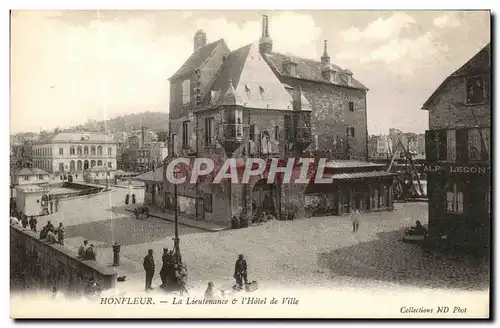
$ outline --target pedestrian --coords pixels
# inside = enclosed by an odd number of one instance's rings
[[[135,194],[132,194],[132,204],[135,204],[136,202],[136,198]]]
[[[54,229],[52,229],[48,228],[47,230],[46,241],[51,244],[56,243],[57,243],[57,241]]]
[[[352,221],[353,231],[353,232],[357,232],[359,229],[359,225],[361,218],[361,214],[359,210],[360,209],[354,208],[353,211],[350,216],[350,220]]]
[[[18,219],[19,218],[13,217],[9,218],[11,219],[10,222],[11,226],[16,226],[20,224],[20,223]]]
[[[57,197],[54,202],[55,208],[55,212],[58,212],[59,204],[59,200]]]
[[[176,275],[177,282],[179,287],[180,294],[183,295],[188,293],[188,291],[186,287],[187,283],[187,271],[185,265],[181,264],[175,264],[174,267]]]
[[[23,216],[22,220],[21,221],[22,226],[25,230],[28,227],[29,223],[28,218],[27,216]]]
[[[243,280],[246,286],[247,283],[248,285],[247,274],[247,269],[248,271],[247,263],[245,259],[243,254],[240,254],[235,264],[234,277],[236,281],[239,288],[242,289],[243,287]]]
[[[48,221],[47,222],[46,226],[48,230],[54,230],[54,227],[50,220]]]
[[[36,217],[35,219],[32,215],[29,221],[29,224],[30,228],[33,232],[37,232],[37,226],[36,228],[37,222]]]
[[[84,259],[85,260],[91,260],[96,261],[96,253],[94,249],[94,245],[92,243],[87,249],[85,252]]]
[[[154,275],[155,267],[154,259],[153,254],[153,250],[149,248],[148,253],[149,254],[144,257],[143,265],[145,272],[145,290],[147,291],[153,289],[152,286],[152,280]]]
[[[206,290],[204,295],[206,300],[214,300],[215,298],[214,290],[214,286],[213,282],[209,282]]]
[[[50,214],[54,213],[53,212],[53,200],[50,200],[50,204],[49,202],[50,206]]]
[[[65,229],[63,226],[63,223],[60,223],[57,232],[58,240],[61,245],[65,244],[64,243]]]
[[[85,257],[86,251],[88,247],[88,240],[84,240],[83,244],[79,247],[78,253],[78,257],[83,258]]]
[[[47,227],[46,227],[42,228],[42,229],[40,233],[40,240],[44,240],[46,239],[48,230]]]
[[[164,248],[163,250],[162,261],[162,267],[160,272],[160,276],[162,283],[160,287],[160,288],[164,288],[168,286],[168,271],[172,261],[168,248]]]

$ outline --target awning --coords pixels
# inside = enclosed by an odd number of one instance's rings
[[[334,174],[330,176],[335,180],[360,179],[369,178],[385,177],[396,176],[399,175],[396,173],[384,171],[368,171],[368,172],[346,173]]]

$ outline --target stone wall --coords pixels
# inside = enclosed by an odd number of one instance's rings
[[[472,127],[476,126],[476,122],[481,127],[487,127],[491,126],[491,114],[490,93],[489,84],[486,84],[487,101],[483,104],[474,106],[470,106],[466,104],[466,79],[463,76],[451,78],[446,81],[429,110],[429,130],[440,129],[451,129],[463,127]],[[484,80],[489,81],[489,74]]]
[[[49,244],[39,239],[39,234],[34,232],[25,230],[22,227],[10,226],[10,265],[11,287],[14,290],[33,291],[41,289],[52,290],[55,286],[59,291],[66,292],[73,292],[78,293],[84,290],[89,278],[93,277],[100,285],[102,290],[113,288],[115,284],[117,276],[113,269],[104,266],[99,264],[94,261],[82,261],[78,259],[76,253],[67,249],[63,245],[55,244]]]

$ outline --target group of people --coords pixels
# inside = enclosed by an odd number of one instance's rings
[[[249,285],[248,278],[248,267],[247,262],[243,254],[239,254],[237,259],[235,263],[235,267],[233,276],[236,281],[236,285],[232,288],[237,291],[244,290],[245,286]],[[219,298],[215,292],[214,282],[209,282],[205,291],[204,298],[208,300],[213,300]]]
[[[88,240],[84,240],[83,244],[79,247],[78,254],[78,258],[82,259],[83,260],[91,260],[96,261],[96,258],[97,254],[95,250],[95,246],[92,244],[88,245]]]
[[[47,241],[49,243],[58,243],[62,245],[64,244],[65,230],[65,226],[64,228],[63,223],[59,223],[59,227],[55,228],[51,221],[47,221],[46,227],[45,225],[40,232],[40,239],[43,240]]]
[[[16,213],[13,215],[11,215],[11,225],[20,225],[25,229],[29,229],[34,232],[37,232],[37,220],[35,217],[31,216],[28,221],[28,216],[22,213]]]
[[[179,256],[173,251],[169,251],[168,248],[164,248],[162,258],[162,267],[160,271],[160,276],[162,283],[160,288],[170,291],[178,290],[182,295],[188,293],[187,286],[187,269],[186,265],[182,263]],[[152,290],[152,282],[155,271],[155,265],[153,252],[152,248],[144,258],[143,265],[145,272],[145,290],[147,291]]]

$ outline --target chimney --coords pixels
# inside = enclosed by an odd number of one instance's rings
[[[321,58],[321,63],[324,65],[329,65],[330,63],[330,56],[328,55],[327,48],[327,40],[324,40],[324,52],[322,57]]]
[[[200,48],[204,47],[207,43],[206,33],[202,30],[200,29],[195,33],[194,40],[194,52],[198,51]]]
[[[269,26],[268,17],[267,15],[263,15],[262,20],[262,35],[259,42],[259,49],[262,54],[271,53],[272,51],[272,40],[269,34]]]

